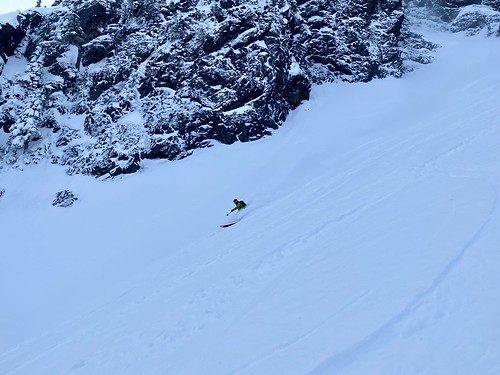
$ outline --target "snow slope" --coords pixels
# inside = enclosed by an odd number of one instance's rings
[[[364,84],[338,84],[315,87],[311,101],[299,108],[273,136],[254,143],[207,148],[180,162],[148,162],[145,171],[111,181],[99,181],[79,176],[68,177],[57,166],[41,165],[22,171],[2,171],[0,185],[6,192],[0,199],[1,256],[0,271],[0,374],[259,374],[440,374],[500,374],[499,232],[500,150],[500,40],[435,33],[427,37],[443,46],[437,53],[435,62],[400,79],[387,79]],[[233,198],[244,199],[250,206],[240,213],[239,224],[221,230]],[[76,204],[66,210],[50,206],[56,190],[70,189],[80,196]]]

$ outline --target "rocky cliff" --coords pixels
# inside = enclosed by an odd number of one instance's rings
[[[188,156],[195,149],[219,142],[227,144],[261,138],[280,126],[290,111],[308,99],[312,84],[337,80],[366,81],[391,75],[400,76],[404,70],[401,48],[405,43],[403,2],[398,0],[121,0],[59,0],[49,9],[37,8],[19,15],[17,24],[0,24],[0,110],[0,156],[4,163],[20,166],[48,158],[54,163],[66,165],[69,173],[86,173],[98,176],[135,172],[144,158],[164,158],[172,160]]]

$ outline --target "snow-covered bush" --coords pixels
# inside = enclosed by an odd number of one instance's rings
[[[74,193],[68,190],[64,190],[64,191],[57,192],[55,198],[52,203],[53,206],[62,207],[68,207],[72,205],[78,198]]]

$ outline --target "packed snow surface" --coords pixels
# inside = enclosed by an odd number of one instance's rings
[[[4,170],[0,175],[0,188],[6,189],[0,200],[0,374],[76,374],[169,374],[176,375],[267,374],[404,375],[415,374],[500,374],[500,213],[498,201],[500,182],[500,39],[431,33],[426,37],[442,45],[433,63],[398,79],[377,80],[367,84],[333,84],[314,87],[311,100],[299,108],[273,136],[256,142],[205,149],[179,162],[148,161],[141,173],[103,181],[81,176],[68,177],[57,165],[38,165],[22,171]],[[68,189],[80,198],[69,208],[52,207],[55,192]],[[246,200],[247,208],[226,218],[234,198]],[[236,220],[238,224],[222,230],[218,225]]]

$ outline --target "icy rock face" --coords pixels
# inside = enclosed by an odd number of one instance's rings
[[[190,155],[195,148],[208,147],[215,141],[227,144],[259,139],[279,127],[290,111],[309,98],[311,84],[335,80],[364,81],[388,75],[400,75],[403,69],[399,47],[403,18],[401,0],[291,0],[178,0],[57,0],[50,12],[40,13],[33,11],[20,16],[20,24],[0,41],[0,53],[26,60],[26,69],[19,75],[1,78],[0,104],[2,111],[0,126],[8,134],[7,141],[0,145],[3,160],[12,164],[35,162],[49,156],[53,163],[66,165],[69,173],[87,173],[99,176],[136,172],[143,158],[177,159]]]

